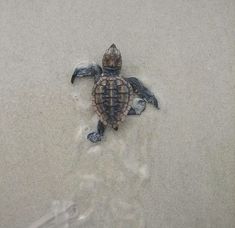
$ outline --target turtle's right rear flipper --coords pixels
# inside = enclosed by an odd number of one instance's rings
[[[141,113],[145,110],[146,106],[146,102],[142,99],[140,98],[135,98],[133,101],[133,103],[130,110],[129,109],[128,115],[141,115]]]
[[[85,67],[75,68],[74,72],[71,79],[71,83],[73,84],[76,77],[81,78],[79,77],[83,77],[90,76],[95,78],[95,82],[97,82],[102,73],[102,68],[97,64],[91,64]]]

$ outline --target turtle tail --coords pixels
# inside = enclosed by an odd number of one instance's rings
[[[112,128],[116,131],[118,130],[118,124],[112,124]]]

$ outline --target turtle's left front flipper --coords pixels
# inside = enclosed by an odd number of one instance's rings
[[[92,76],[95,78],[95,81],[99,81],[98,80],[102,73],[102,68],[97,64],[91,64],[85,67],[75,68],[74,72],[71,79],[71,83],[73,84],[76,77],[81,78],[79,77]]]
[[[133,88],[134,92],[136,92],[140,98],[141,98],[147,102],[152,104],[153,105],[158,109],[160,109],[158,103],[158,102],[154,94],[149,89],[144,86],[142,82],[140,82],[137,78],[133,77],[129,77],[131,78],[125,78],[131,85]]]

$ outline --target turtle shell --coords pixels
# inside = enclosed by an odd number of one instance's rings
[[[98,82],[94,85],[92,93],[92,103],[95,109],[95,111],[98,115],[100,120],[106,125],[108,125],[116,129],[120,123],[120,122],[124,120],[131,107],[131,105],[133,98],[133,90],[130,84],[121,77],[117,76],[102,76]]]

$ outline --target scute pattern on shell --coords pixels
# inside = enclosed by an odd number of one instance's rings
[[[113,77],[103,75],[100,79],[93,87],[92,96],[92,103],[99,118],[105,125],[109,125],[116,129],[120,123],[120,122],[124,120],[130,109],[133,98],[133,90],[130,84],[121,77],[117,76]]]

